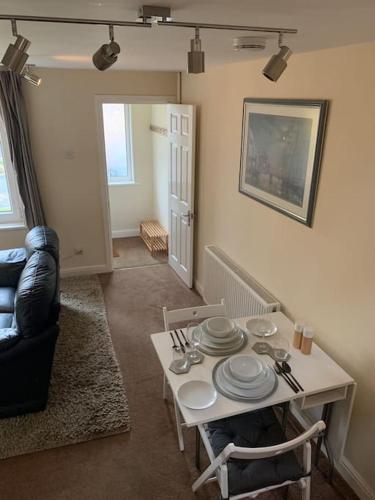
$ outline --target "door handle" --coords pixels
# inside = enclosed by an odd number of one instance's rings
[[[191,220],[193,219],[194,215],[189,209],[188,212],[185,214],[181,214],[181,217],[187,218],[188,224],[189,227],[191,224]]]

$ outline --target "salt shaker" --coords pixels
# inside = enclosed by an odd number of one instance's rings
[[[301,345],[301,351],[302,353],[307,355],[311,353],[313,339],[314,333],[313,329],[310,327],[304,327]]]
[[[303,333],[303,325],[298,323],[295,323],[294,328],[294,333],[293,346],[297,349],[301,349],[301,345]]]

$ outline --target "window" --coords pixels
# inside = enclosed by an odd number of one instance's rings
[[[23,208],[18,189],[16,175],[11,160],[7,136],[4,122],[0,119],[0,225],[12,226],[17,225],[23,225]]]
[[[104,137],[105,156],[108,182],[110,185],[133,184],[134,180],[132,149],[131,116],[130,105],[122,103],[114,103],[106,102],[101,104],[102,110],[102,117]]]

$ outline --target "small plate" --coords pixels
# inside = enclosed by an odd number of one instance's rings
[[[252,334],[256,336],[263,337],[268,337],[274,335],[277,331],[277,326],[271,321],[267,319],[263,318],[255,318],[247,321],[246,326],[247,330]]]
[[[188,408],[197,410],[202,409],[208,408],[214,404],[217,398],[217,392],[213,385],[207,382],[199,380],[192,380],[181,385],[177,391],[177,395],[179,402]]]
[[[238,355],[236,356],[232,356],[228,361],[228,366],[231,373],[232,377],[240,381],[245,382],[249,382],[253,380],[259,376],[263,370],[264,366],[263,366],[262,362],[253,356],[249,355]]]

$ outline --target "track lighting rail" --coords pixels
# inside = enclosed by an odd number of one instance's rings
[[[76,18],[54,17],[35,16],[23,15],[0,15],[0,20],[35,22],[57,23],[70,24],[95,25],[107,25],[127,27],[152,28],[152,23],[143,22],[119,21],[112,20],[92,19]]]
[[[35,16],[23,15],[0,15],[0,20],[36,22],[58,23],[73,24],[96,25],[107,25],[131,27],[150,28],[152,27],[154,23],[134,21],[122,21],[95,19],[56,17]],[[163,21],[158,21],[156,24],[162,26],[189,28],[194,28],[220,30],[246,31],[253,32],[288,34],[297,34],[299,30],[290,28],[268,27],[233,25],[187,22]]]
[[[218,24],[186,22],[162,21],[158,21],[157,25],[164,26],[178,27],[193,28],[205,29],[224,30],[243,31],[260,32],[265,33],[292,34],[297,34],[299,30],[290,28],[266,27],[250,26],[232,25]]]

